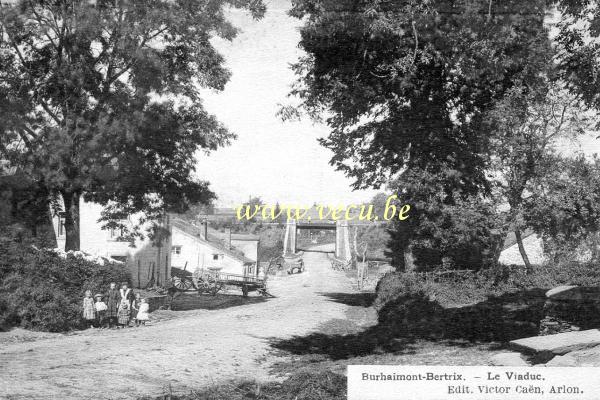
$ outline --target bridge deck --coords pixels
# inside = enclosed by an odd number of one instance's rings
[[[302,223],[297,223],[296,228],[299,229],[311,229],[332,230],[336,230],[336,223],[334,222],[328,223],[330,222],[300,222]]]

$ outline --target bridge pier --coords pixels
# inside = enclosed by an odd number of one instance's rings
[[[335,258],[341,261],[348,262],[352,260],[352,254],[350,240],[350,229],[348,221],[342,220],[335,221],[335,228],[333,224],[302,224],[299,228],[297,221],[293,219],[289,219],[286,223],[286,227],[283,246],[283,255],[295,254],[297,251],[297,229],[335,229],[336,232],[335,245]]]
[[[342,260],[348,262],[352,260],[352,255],[350,247],[349,232],[349,226],[348,221],[344,220],[337,220],[336,223],[336,230],[335,253],[335,259]]]
[[[284,238],[283,251],[283,255],[291,254],[295,254],[297,251],[297,224],[296,220],[292,219],[288,219],[286,225],[286,229]]]

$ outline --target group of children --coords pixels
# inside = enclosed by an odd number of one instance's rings
[[[132,322],[135,326],[144,325],[149,318],[149,304],[138,293],[134,295],[133,291],[129,288],[127,283],[123,283],[121,289],[116,290],[116,283],[111,281],[109,291],[105,294],[96,294],[93,298],[90,290],[86,290],[83,302],[83,317],[85,321],[91,328],[95,327],[104,328],[122,328],[129,327]]]

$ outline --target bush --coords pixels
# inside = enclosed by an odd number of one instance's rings
[[[527,271],[521,266],[506,266],[484,269],[464,275],[437,279],[429,278],[435,276],[415,273],[401,273],[395,272],[386,274],[379,282],[376,289],[377,295],[374,305],[379,311],[386,304],[402,296],[425,296],[430,299],[434,299],[444,306],[455,306],[471,304],[484,301],[490,297],[497,297],[505,294],[532,289],[549,289],[561,285],[600,286],[600,267],[594,263],[586,263],[567,262],[548,265],[534,266],[532,271]]]
[[[537,335],[539,331],[539,322],[544,316],[545,293],[548,289],[561,285],[577,285],[587,287],[600,286],[600,268],[594,263],[569,263],[538,266],[528,273],[523,267],[506,267],[454,273],[449,275],[406,273],[390,273],[384,276],[378,284],[375,304],[380,325],[399,337],[439,338],[505,342],[518,338]],[[587,322],[593,321],[587,317]]]
[[[122,265],[108,263],[100,265],[72,255],[62,258],[48,250],[37,250],[29,244],[6,239],[0,239],[0,327],[19,326],[28,329],[56,332],[82,328],[82,301],[85,291],[89,289],[94,293],[106,290],[110,282],[129,281],[129,273]]]
[[[258,252],[258,260],[262,262],[270,261],[271,259],[282,255],[283,251],[283,241],[279,240],[274,246],[270,247],[260,246]]]
[[[381,310],[385,304],[402,296],[409,296],[411,295],[424,296],[426,292],[424,281],[420,278],[418,274],[412,273],[406,273],[390,272],[385,274],[377,284],[376,289],[377,295],[374,302],[374,306],[377,310]]]

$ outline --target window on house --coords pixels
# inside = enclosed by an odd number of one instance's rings
[[[213,260],[219,260],[219,254],[213,254]]]
[[[114,240],[118,240],[124,237],[126,233],[126,229],[124,227],[120,227],[118,228],[112,228],[108,231],[110,231],[110,238]],[[119,224],[125,225],[129,222],[126,220],[121,220],[120,219]]]
[[[172,253],[177,255],[181,254],[181,250],[182,246],[178,245],[172,246],[172,250],[171,248]]]

